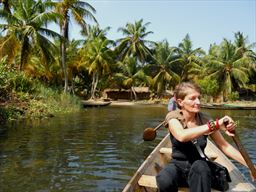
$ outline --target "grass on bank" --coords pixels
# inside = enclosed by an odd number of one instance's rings
[[[9,65],[6,61],[6,57],[0,60],[0,122],[5,122],[3,121],[24,118],[37,118],[50,117],[62,113],[68,113],[80,110],[80,100],[75,96],[68,94],[64,94],[62,88],[53,88],[43,84],[40,81],[27,76],[24,72],[18,72]]]
[[[25,118],[41,118],[52,117],[59,114],[69,113],[79,111],[81,107],[80,100],[78,97],[69,94],[65,94],[61,91],[56,89],[48,88],[41,84],[37,83],[36,87],[33,93],[18,92],[12,93],[12,97],[9,101],[5,102],[3,106],[0,109],[0,113],[4,120],[15,120]]]

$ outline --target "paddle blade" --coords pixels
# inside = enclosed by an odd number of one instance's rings
[[[151,128],[146,128],[144,131],[143,136],[143,140],[146,141],[150,141],[154,140],[156,136],[156,132],[155,129]]]

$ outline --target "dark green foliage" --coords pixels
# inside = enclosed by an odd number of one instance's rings
[[[8,99],[9,97],[9,95],[12,90],[12,73],[8,70],[6,61],[6,57],[0,61],[0,101],[4,101]]]
[[[30,77],[26,77],[26,76],[24,73],[20,72],[19,73],[9,68],[7,63],[6,62],[6,58],[3,58],[0,62],[0,99],[3,100],[9,100],[10,97],[12,92],[33,92],[34,88],[32,79]]]
[[[218,82],[215,80],[210,78],[210,77],[206,77],[203,79],[198,81],[198,83],[201,88],[203,94],[211,96],[217,96],[219,92],[219,87],[220,89]]]

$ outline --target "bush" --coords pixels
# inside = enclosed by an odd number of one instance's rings
[[[62,93],[61,89],[51,88],[43,84],[37,80],[27,76],[22,72],[17,72],[8,65],[4,57],[0,62],[0,102],[4,102],[4,107],[1,108],[0,115],[4,118],[0,121],[4,121],[6,119],[18,119],[24,117],[29,117],[38,118],[53,116],[58,113],[65,113],[80,110],[80,105],[79,100],[77,97],[67,94]]]
[[[9,72],[7,68],[6,56],[0,60],[0,102],[1,100],[3,101],[7,100],[9,97],[10,92],[11,94],[12,88],[12,73]]]
[[[27,77],[24,73],[18,73],[20,74],[15,74],[13,78],[13,82],[14,86],[13,87],[15,91],[22,92],[32,93],[34,90],[35,89],[34,84],[31,78]]]
[[[202,90],[202,93],[208,96],[213,96],[213,97],[217,96],[219,91],[219,87],[218,83],[215,79],[213,80],[209,77],[208,76],[201,80],[198,80],[198,83]]]
[[[34,84],[31,78],[27,77],[26,76],[23,72],[20,72],[18,73],[10,68],[9,67],[6,61],[6,58],[2,58],[0,62],[0,100],[6,101],[7,99],[8,101],[13,91],[16,92],[21,92],[30,93],[34,91]]]
[[[227,97],[229,101],[234,101],[239,99],[239,94],[236,90],[235,92],[232,92],[232,93],[227,96],[229,97]]]

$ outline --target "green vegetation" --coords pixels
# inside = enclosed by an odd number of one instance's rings
[[[153,42],[149,38],[153,32],[146,29],[151,23],[140,20],[133,23],[128,22],[124,27],[120,27],[118,31],[124,34],[122,38],[115,40],[108,39],[107,34],[110,27],[101,30],[94,15],[96,11],[90,4],[77,0],[54,1],[48,0],[6,0],[0,2],[0,57],[1,61],[0,72],[0,93],[1,113],[3,118],[34,117],[41,117],[50,116],[60,112],[67,112],[79,109],[79,96],[95,99],[102,96],[102,91],[107,88],[130,89],[133,94],[131,98],[137,100],[135,87],[148,86],[153,94],[153,98],[161,99],[165,90],[172,90],[180,81],[193,81],[201,85],[206,100],[214,101],[220,98],[224,101],[241,99],[242,93],[251,93],[249,99],[255,99],[256,55],[254,49],[256,43],[250,44],[242,32],[234,33],[234,41],[224,39],[219,45],[213,44],[208,47],[210,51],[206,52],[200,48],[193,48],[193,44],[188,33],[177,47],[171,45],[165,40],[161,42]],[[80,40],[69,40],[69,27],[71,19],[76,21],[84,38]],[[49,24],[59,25],[60,33],[51,30]],[[89,26],[88,21],[94,23]]]
[[[4,58],[0,63],[0,100],[3,106],[1,107],[0,114],[2,115],[1,120],[24,118],[41,118],[54,116],[56,114],[65,113],[74,111],[78,111],[80,107],[79,99],[75,96],[74,96],[60,92],[59,89],[55,89],[47,87],[37,80],[32,80],[32,78],[28,77],[22,72],[10,71],[6,62]]]
[[[212,80],[211,80],[209,76],[207,76],[202,79],[198,80],[198,83],[202,90],[203,96],[204,94],[206,98],[204,99],[209,100],[213,99],[212,98],[217,96],[218,94],[219,89],[219,85],[216,79]]]

